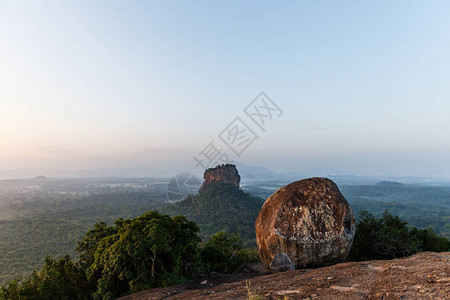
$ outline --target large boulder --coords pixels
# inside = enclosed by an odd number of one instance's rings
[[[276,271],[281,269],[272,267],[277,265],[281,256],[286,262],[290,260],[296,268],[320,267],[344,261],[347,256],[353,241],[355,230],[355,217],[348,203],[334,182],[326,178],[310,178],[291,183],[279,189],[266,200],[255,222],[257,242],[262,263],[266,269]]]

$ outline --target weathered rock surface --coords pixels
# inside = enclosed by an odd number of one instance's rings
[[[225,275],[217,279],[208,280],[204,285],[199,282],[190,282],[180,285],[164,288],[158,288],[141,292],[124,297],[123,300],[167,299],[249,299],[250,295],[263,299],[321,299],[325,300],[334,299],[428,299],[439,300],[450,299],[450,253],[438,253],[427,252],[417,254],[411,257],[391,260],[356,262],[348,262],[322,268],[312,269],[296,270],[271,274],[235,274]]]
[[[207,169],[204,173],[204,181],[200,189],[200,190],[204,188],[210,184],[215,181],[219,181],[232,184],[238,188],[239,188],[240,180],[241,179],[235,165],[231,164],[222,164],[224,165],[219,165],[213,168]]]
[[[294,270],[295,268],[294,264],[292,263],[290,259],[287,255],[286,253],[280,253],[276,255],[275,255],[270,264],[270,269],[276,271],[283,271]]]
[[[257,242],[262,262],[266,269],[270,270],[272,261],[279,253],[285,253],[297,268],[303,268],[324,266],[334,264],[345,260],[352,244],[355,230],[355,218],[349,205],[335,183],[326,178],[310,178],[291,183],[279,189],[266,200],[255,222]]]

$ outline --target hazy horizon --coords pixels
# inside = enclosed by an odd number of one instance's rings
[[[450,3],[446,1],[421,2],[411,1],[360,3],[323,1],[319,3],[303,1],[294,3],[246,2],[167,1],[163,2],[82,1],[70,2],[34,1],[1,1],[0,6],[0,102],[3,112],[0,122],[0,170],[33,169],[43,170],[150,169],[165,176],[182,172],[203,172],[193,159],[212,141],[229,155],[229,159],[251,166],[256,164],[277,172],[300,172],[317,169],[332,169],[342,174],[392,176],[438,177],[450,179],[450,117],[450,18]],[[218,137],[236,117],[240,117],[258,137],[238,156]],[[243,111],[263,90],[283,112],[274,116],[262,131]]]

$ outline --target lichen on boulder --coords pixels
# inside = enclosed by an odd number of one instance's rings
[[[310,178],[291,183],[279,189],[266,200],[256,220],[255,224],[257,243],[259,249],[261,260],[266,269],[276,271],[278,270],[270,266],[275,258],[279,260],[279,254],[284,253],[296,268],[319,267],[345,261],[352,244],[355,231],[355,218],[350,206],[334,182],[326,178]]]

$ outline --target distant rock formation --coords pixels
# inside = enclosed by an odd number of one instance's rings
[[[223,164],[217,166],[213,168],[207,169],[204,173],[204,181],[200,189],[201,190],[213,182],[218,181],[225,183],[230,183],[239,188],[240,179],[241,179],[235,165],[231,164]]]
[[[279,189],[266,200],[255,222],[256,236],[261,260],[267,270],[281,270],[272,266],[276,265],[273,259],[280,260],[280,254],[284,254],[288,257],[281,256],[288,266],[289,259],[296,268],[320,267],[344,261],[347,256],[353,241],[355,229],[355,218],[349,205],[335,183],[326,178],[311,178],[294,182]]]

